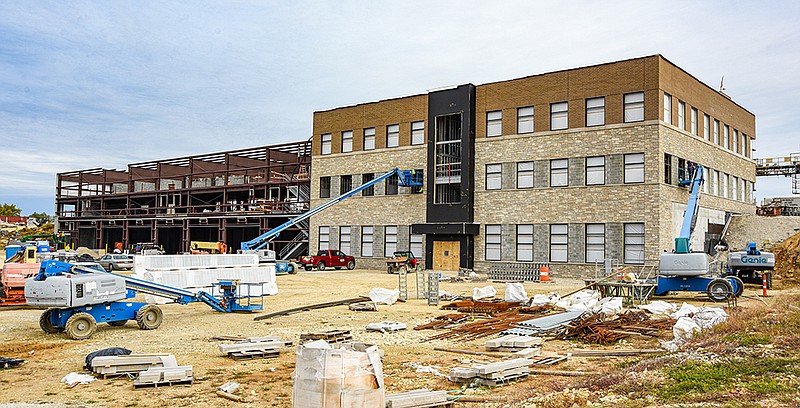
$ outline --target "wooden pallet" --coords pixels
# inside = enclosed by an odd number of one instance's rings
[[[275,350],[250,350],[248,351],[240,351],[229,353],[228,356],[234,360],[251,360],[256,359],[277,358],[279,355],[279,351]]]
[[[138,383],[135,381],[133,385],[134,389],[143,388],[150,388],[148,387],[156,388],[165,386],[182,385],[191,385],[193,382],[193,377],[188,379],[178,380],[168,380],[156,382],[148,383]]]
[[[324,340],[329,343],[339,343],[353,340],[353,336],[351,335],[349,330],[330,330],[332,331],[305,333],[301,334],[300,338],[301,342],[313,341],[318,340]]]

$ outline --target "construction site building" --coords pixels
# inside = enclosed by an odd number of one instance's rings
[[[608,257],[633,266],[656,260],[663,251],[672,251],[690,192],[679,184],[690,162],[702,165],[707,170],[692,249],[711,251],[731,214],[755,214],[753,187],[757,175],[751,153],[756,130],[754,114],[658,54],[644,57],[478,85],[468,84],[421,94],[314,112],[311,199],[312,207],[396,167],[421,171],[425,176],[424,190],[399,187],[396,179],[386,180],[310,220],[310,249],[339,249],[356,257],[359,267],[385,268],[384,257],[406,249],[424,259],[426,267],[443,271],[464,268],[486,271],[495,263],[547,262],[559,276],[584,276],[595,272],[596,263]]]
[[[190,241],[223,241],[233,250],[239,248],[241,242],[252,239],[309,209],[311,142],[305,141],[129,164],[126,171],[97,168],[57,174],[56,205],[57,228],[67,236],[67,243],[74,248],[79,246],[111,250],[119,241],[126,250],[141,242],[154,242],[169,254],[190,252]],[[281,257],[295,257],[308,251],[308,223],[302,223],[280,235],[274,242],[274,248]]]

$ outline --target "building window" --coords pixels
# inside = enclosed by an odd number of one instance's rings
[[[710,124],[710,116],[705,114],[704,113],[703,120],[704,120],[703,125],[703,135],[704,139],[710,141],[710,128],[709,130]]]
[[[721,173],[721,197],[725,198],[729,198],[729,175],[726,173]]]
[[[411,123],[411,145],[420,145],[424,144],[425,139],[424,128],[424,121],[417,121]]]
[[[696,108],[692,107],[691,109],[690,124],[690,130],[693,135],[698,135],[698,129],[697,124],[698,116],[698,112]]]
[[[321,154],[323,155],[327,155],[331,154],[332,150],[332,136],[329,132],[328,134],[322,134],[321,138],[322,142],[321,149]]]
[[[637,92],[624,95],[624,122],[628,123],[631,122],[638,122],[644,120],[644,92]]]
[[[734,200],[739,200],[738,191],[739,193],[739,181],[738,177],[731,175],[730,182],[731,180],[731,196],[730,198]]]
[[[671,110],[672,96],[668,94],[664,93],[664,116],[663,118],[664,122],[669,123],[667,124],[672,124],[671,120],[672,116]]]
[[[551,124],[550,129],[555,130],[568,129],[568,102],[560,102],[558,103],[552,103],[550,106],[550,114]]]
[[[491,111],[487,113],[487,137],[500,136],[502,133],[502,111]]]
[[[363,150],[375,150],[375,128],[374,127],[370,128],[364,128],[364,137]]]
[[[703,176],[704,181],[702,184],[702,192],[708,195],[710,191],[709,188],[712,171],[714,171],[709,168],[705,168],[705,172]]]
[[[325,177],[320,177],[320,198],[330,198],[331,196],[331,179],[330,175]]]
[[[626,223],[624,226],[624,263],[629,264],[640,264],[644,263],[644,240],[645,238],[644,223]]]
[[[554,159],[550,161],[550,186],[553,187],[568,186],[568,159]]]
[[[726,149],[730,150],[730,136],[729,127],[728,125],[724,125],[723,130],[723,145]]]
[[[411,227],[409,227],[410,245],[410,252],[417,258],[423,258],[423,234],[415,234],[411,232]]]
[[[373,255],[374,226],[363,226],[361,230],[361,257],[372,257]]]
[[[605,97],[597,97],[593,98],[586,99],[586,127],[604,125],[605,121]]]
[[[326,226],[319,226],[319,241],[318,250],[330,250],[330,227]]]
[[[746,157],[750,157],[749,143],[749,140],[746,134],[742,133],[742,147],[743,155]]]
[[[399,178],[397,175],[393,175],[384,180],[385,184],[385,195],[397,195],[399,188]]]
[[[502,238],[500,225],[485,225],[485,260],[490,261],[497,261],[501,260],[501,244]]]
[[[342,175],[340,178],[340,188],[339,195],[344,194],[349,191],[353,189],[352,176],[353,175]]]
[[[585,224],[586,245],[586,263],[598,262],[602,262],[605,257],[604,242],[605,244],[605,224]]]
[[[717,145],[719,145],[720,141],[719,133],[720,129],[720,123],[719,121],[715,119],[714,121],[713,130],[713,143]]]
[[[567,262],[568,258],[568,224],[550,224],[550,262]]]
[[[533,105],[528,107],[522,107],[517,109],[518,128],[517,131],[518,134],[528,133],[532,133],[534,130],[534,109]]]
[[[600,185],[605,184],[605,156],[599,156],[595,157],[586,157],[586,185]]]
[[[516,261],[533,261],[534,225],[517,225],[516,248]]]
[[[502,183],[502,164],[486,164],[486,190],[497,190],[501,189]]]
[[[387,134],[386,145],[388,148],[395,147],[399,147],[399,125],[397,124],[387,126]]]
[[[682,101],[678,101],[678,126],[681,130],[685,130],[685,103]]]
[[[624,183],[640,183],[644,182],[644,153],[637,153],[633,154],[624,154]]]
[[[669,154],[665,153],[664,158],[664,182],[667,184],[672,184],[672,156]]]
[[[733,131],[733,146],[732,150],[737,153],[740,153],[739,146],[739,132],[736,128]]]
[[[342,132],[342,153],[351,152],[352,152],[353,148],[353,131],[349,130],[351,131],[346,131]]]
[[[374,173],[364,173],[366,174],[362,174],[362,185],[366,184],[374,179]],[[372,186],[367,187],[361,191],[362,196],[374,196],[374,185],[370,185]]]
[[[530,161],[531,162],[521,162],[517,163],[517,188],[530,188],[534,187],[534,162]]]
[[[436,117],[434,133],[435,137],[435,157],[434,192],[434,204],[442,204],[459,203],[461,199],[461,126],[462,118],[460,114]]]
[[[346,254],[350,254],[351,250],[351,226],[341,226],[339,236],[339,247],[338,249],[342,252]]]
[[[385,234],[384,257],[392,257],[395,251],[397,251],[397,226],[385,226]]]
[[[712,194],[716,196],[720,196],[721,194],[720,181],[720,172],[716,170],[713,170],[712,181],[713,181],[713,185]]]

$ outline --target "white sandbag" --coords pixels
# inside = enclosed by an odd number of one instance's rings
[[[556,293],[550,293],[548,294],[538,294],[534,295],[530,302],[529,306],[541,306],[551,304],[555,304],[561,300],[560,295]]]
[[[610,316],[614,315],[621,311],[623,307],[623,298],[619,297],[608,297],[600,300],[597,305],[592,310],[597,313],[601,313],[605,315]]]
[[[523,302],[528,300],[528,296],[522,283],[518,282],[511,283],[506,283],[505,294],[505,302]]]
[[[492,286],[486,286],[482,288],[473,288],[473,294],[472,296],[473,300],[478,300],[492,298],[496,295],[496,289]]]
[[[647,305],[642,305],[638,307],[653,314],[658,315],[668,315],[675,312],[677,308],[674,304],[659,300],[653,301]]]
[[[297,348],[296,357],[296,368],[293,374],[293,408],[367,408],[371,407],[382,408],[385,404],[385,393],[380,352],[376,346],[365,348],[353,344],[339,345],[333,348],[322,340],[305,344]]]
[[[399,297],[399,289],[390,290],[383,288],[374,288],[370,290],[368,296],[375,305],[380,304],[391,305],[397,301]]]

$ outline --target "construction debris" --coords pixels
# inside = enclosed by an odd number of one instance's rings
[[[578,338],[588,343],[607,344],[614,342],[632,335],[640,335],[655,336],[660,330],[667,330],[673,327],[675,320],[670,318],[651,320],[645,311],[628,311],[610,319],[606,319],[602,314],[585,315],[577,322],[565,325],[565,331],[559,335],[559,339],[569,339]]]
[[[329,330],[329,331],[305,333],[301,334],[300,339],[302,343],[310,341],[323,340],[328,343],[343,343],[352,340],[353,338],[349,330]]]
[[[349,309],[352,311],[377,311],[377,306],[372,302],[360,302],[356,303],[353,303],[349,305]]]
[[[269,336],[265,337],[252,337],[240,342],[229,344],[220,344],[219,348],[221,352],[236,360],[263,358],[276,358],[279,354],[279,350],[292,344],[291,342],[283,341],[277,336]]]
[[[95,381],[95,377],[91,375],[87,374],[79,374],[75,372],[71,372],[62,378],[61,381],[71,388],[76,386],[79,384],[88,384]]]
[[[653,349],[646,349],[636,350],[630,349],[632,350],[572,350],[567,353],[573,356],[598,357],[615,356],[633,356],[645,354],[650,354],[663,353],[663,350]]]
[[[151,368],[157,368],[174,367],[178,366],[175,356],[171,354],[131,354],[129,355],[95,356],[91,361],[91,371],[102,376],[104,378],[126,374],[133,374],[142,372]]]
[[[517,302],[489,301],[460,300],[442,306],[441,309],[446,310],[456,310],[461,313],[492,314],[506,311],[515,308],[520,307],[521,303]]]
[[[529,348],[541,346],[544,340],[540,337],[516,335],[508,335],[495,339],[486,341],[486,351],[501,351],[514,352]]]
[[[244,398],[240,396],[233,394],[239,387],[240,384],[236,382],[228,382],[219,387],[219,388],[216,392],[217,395],[224,398],[237,402],[244,402]]]
[[[116,347],[112,347],[110,348],[102,349],[88,354],[85,358],[85,362],[84,369],[91,371],[92,369],[92,362],[96,357],[105,356],[109,356],[128,355],[132,354],[132,351],[128,349]]]
[[[462,383],[473,383],[486,386],[496,386],[505,384],[513,380],[526,377],[530,372],[529,366],[533,363],[532,359],[518,358],[500,362],[485,364],[477,364],[470,367],[458,367],[452,369],[448,378],[453,382]]]
[[[443,348],[439,347],[434,347],[434,350],[437,351],[447,352],[460,354],[479,355],[483,356],[500,357],[506,357],[507,355],[503,353],[498,353],[486,352],[466,350],[456,349]]]
[[[0,368],[4,369],[15,368],[16,368],[22,365],[25,361],[21,359],[0,357]]]
[[[384,333],[398,331],[407,329],[407,325],[403,323],[390,321],[383,321],[381,322],[368,324],[366,327],[366,331],[378,331]]]
[[[414,331],[415,330],[438,329],[443,328],[466,321],[471,316],[468,314],[446,314],[435,318],[431,322],[414,327]]]
[[[359,302],[370,301],[370,298],[366,297],[356,297],[358,298],[353,298],[334,301],[310,305],[293,308],[254,317],[256,321],[268,319],[274,317],[285,316],[306,311],[350,304]]]
[[[489,299],[494,297],[497,293],[493,286],[489,285],[489,286],[473,288],[473,293],[472,298],[476,301],[484,299]]]
[[[516,335],[537,336],[542,335],[560,328],[578,318],[585,312],[577,311],[572,312],[567,312],[550,315],[533,319],[528,319],[515,322],[516,327],[502,330],[502,334],[507,335],[513,334]]]
[[[496,313],[495,317],[464,324],[460,326],[453,328],[446,332],[429,337],[426,341],[434,340],[449,339],[470,340],[485,337],[505,331],[509,329],[519,322],[523,321],[530,320],[530,315],[524,315],[515,310],[497,314]],[[549,309],[549,307],[544,308]]]
[[[183,384],[191,384],[193,381],[193,366],[177,366],[175,367],[169,367],[151,368],[145,371],[142,371],[134,382],[134,388],[169,386]]]
[[[418,389],[396,394],[389,394],[385,396],[385,408],[422,408],[445,407],[450,407],[455,406],[453,402],[448,401],[448,396],[447,391],[431,391],[427,389]]]
[[[398,301],[400,293],[399,289],[390,290],[383,288],[372,288],[368,295],[371,301],[376,304],[380,304],[391,305]]]

